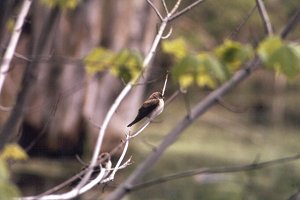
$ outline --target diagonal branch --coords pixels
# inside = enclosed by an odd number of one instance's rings
[[[171,17],[170,18],[169,20],[172,21],[177,18],[184,14],[185,13],[192,9],[199,4],[204,2],[206,0],[198,0],[196,1],[182,10],[176,13]]]
[[[257,170],[265,168],[272,167],[277,165],[281,165],[298,160],[300,159],[300,153],[293,156],[286,157],[272,160],[258,163],[255,163],[243,165],[238,165],[222,167],[212,168],[200,168],[178,173],[172,175],[161,177],[137,184],[132,186],[129,190],[132,191],[138,190],[155,185],[160,184],[171,181],[196,175],[205,174],[216,174],[233,173],[250,171]]]
[[[273,35],[273,31],[270,19],[265,7],[263,0],[256,0],[256,3],[258,7],[259,13],[261,17],[267,34],[269,35]]]

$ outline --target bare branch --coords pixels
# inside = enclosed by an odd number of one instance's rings
[[[141,183],[132,186],[132,187],[128,188],[129,191],[133,191],[141,189],[155,185],[160,184],[171,181],[196,175],[205,174],[216,174],[233,173],[251,171],[285,164],[289,162],[295,161],[300,159],[300,154],[295,154],[297,155],[276,159],[272,160],[258,163],[256,162],[251,164],[243,165],[238,165],[222,167],[212,168],[201,168],[182,172],[167,176],[161,177],[154,179]]]
[[[124,148],[122,153],[115,167],[114,168],[114,169],[111,174],[108,178],[103,180],[103,182],[105,182],[113,180],[116,173],[118,171],[121,164],[126,154],[128,147],[130,136],[126,134],[126,139]]]
[[[273,31],[272,26],[270,20],[270,19],[266,10],[265,6],[263,2],[263,0],[256,0],[256,3],[258,7],[259,12],[261,17],[266,31],[268,35],[273,35]]]
[[[180,3],[181,5],[182,0],[177,0],[176,4],[174,6],[171,11],[167,14],[167,18],[169,21],[169,17],[173,16],[173,14],[178,10]]]
[[[165,0],[161,0],[163,4],[163,6],[165,10],[166,14],[170,13],[169,12],[169,11],[166,4]]]
[[[237,113],[241,113],[246,111],[248,109],[244,108],[238,107],[231,105],[226,102],[225,101],[223,98],[219,98],[217,101],[219,104],[220,105],[226,109],[232,112]]]
[[[0,67],[0,95],[3,88],[4,83],[5,79],[6,79],[7,73],[9,70],[11,61],[15,52],[16,47],[18,42],[25,19],[25,18],[27,15],[31,6],[32,0],[24,0],[24,1],[17,19],[11,38],[6,51],[3,58],[2,63]]]
[[[162,96],[164,96],[165,91],[168,79],[168,74],[167,72],[165,79],[164,85],[162,91]]]
[[[296,27],[297,23],[299,23],[300,21],[300,5],[295,13],[284,28],[280,34],[282,38],[286,38],[289,33]]]
[[[163,21],[163,18],[159,11],[156,7],[152,2],[151,0],[147,0],[147,1],[149,4],[153,9],[161,21]]]
[[[164,36],[162,36],[162,39],[168,39],[171,35],[173,31],[172,27],[171,27],[168,33]]]
[[[253,14],[257,7],[257,5],[255,4],[240,23],[235,29],[234,32],[233,30],[229,36],[229,38],[234,39],[237,35],[241,29],[243,27]]]
[[[170,17],[169,21],[173,21],[175,19],[179,17],[185,13],[192,9],[199,4],[205,1],[206,0],[198,0],[196,1],[189,6],[180,11],[176,13],[172,16]]]

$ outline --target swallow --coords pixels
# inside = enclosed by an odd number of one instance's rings
[[[153,119],[157,116],[163,111],[164,107],[164,102],[163,97],[161,92],[155,92],[149,96],[147,100],[143,103],[141,107],[139,108],[138,113],[136,117],[131,123],[126,126],[129,127],[130,127],[144,118],[147,117],[151,119]]]

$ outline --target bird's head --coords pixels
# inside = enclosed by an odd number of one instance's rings
[[[153,99],[162,99],[163,97],[161,92],[155,92],[148,98]]]

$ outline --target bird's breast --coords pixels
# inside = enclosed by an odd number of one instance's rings
[[[161,114],[164,108],[164,100],[163,99],[159,99],[159,103],[157,107],[155,109],[151,114],[150,118],[152,118],[152,119],[159,115],[160,114]]]

